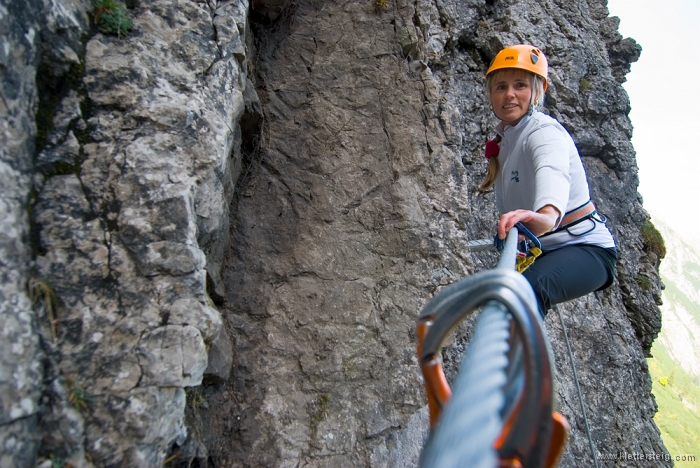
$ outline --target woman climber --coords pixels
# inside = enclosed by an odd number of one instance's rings
[[[485,156],[489,160],[487,176],[480,188],[483,192],[494,185],[499,214],[498,239],[504,239],[511,228],[521,221],[542,242],[542,254],[522,273],[533,287],[542,318],[553,305],[608,287],[614,280],[617,253],[613,236],[605,225],[605,218],[598,214],[590,198],[586,174],[573,139],[560,123],[540,111],[547,87],[547,60],[541,50],[529,45],[515,45],[504,49],[496,55],[486,73],[486,95],[496,116],[500,121],[496,127],[497,138],[487,142]]]

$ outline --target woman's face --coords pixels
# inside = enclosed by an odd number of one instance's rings
[[[528,112],[533,91],[532,86],[532,77],[528,72],[518,69],[500,70],[491,83],[491,102],[494,112],[498,118],[508,125],[516,125],[524,115]]]

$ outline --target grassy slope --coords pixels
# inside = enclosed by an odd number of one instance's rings
[[[659,409],[654,419],[661,432],[663,441],[672,456],[677,457],[675,464],[680,467],[700,467],[700,377],[695,377],[687,373],[669,354],[661,342],[657,339],[652,348],[653,358],[648,359],[652,382],[652,390]],[[666,288],[663,294],[664,304],[679,304],[693,316],[694,320],[700,323],[700,305],[695,303],[670,280],[663,278]],[[700,289],[697,279],[700,265],[689,262],[683,262],[683,272],[694,288]],[[688,460],[687,454],[693,456],[694,460]],[[667,231],[665,235],[673,234]],[[663,328],[660,334],[665,334]]]
[[[687,374],[666,352],[663,346],[657,341],[652,348],[653,357],[648,360],[653,383],[652,388],[659,409],[655,417],[655,422],[661,431],[663,440],[671,456],[695,455],[695,461],[677,461],[676,466],[691,466],[700,467],[700,385],[698,385],[698,378],[694,378]],[[665,377],[669,380],[664,387],[659,381]]]

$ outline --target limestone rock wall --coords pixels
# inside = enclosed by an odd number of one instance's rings
[[[133,0],[126,2],[135,27],[125,36],[104,35],[94,28],[95,6],[90,0],[3,0],[0,6],[3,143],[0,149],[0,254],[2,337],[0,349],[0,466],[27,467],[59,460],[78,466],[292,466],[415,466],[427,427],[422,381],[415,358],[415,317],[422,306],[440,287],[493,264],[493,257],[469,255],[466,241],[492,235],[495,218],[493,195],[474,190],[486,166],[480,154],[495,122],[483,98],[483,73],[490,59],[503,44],[532,41],[547,53],[553,71],[546,106],[573,134],[584,158],[596,203],[608,217],[621,251],[616,285],[563,307],[596,447],[601,453],[665,451],[652,420],[655,409],[644,357],[660,328],[658,260],[638,230],[647,218],[639,197],[627,97],[620,85],[641,50],[633,40],[621,38],[603,0],[415,0],[329,2],[315,0]],[[562,465],[576,466],[590,454],[556,313],[545,321],[556,354],[559,404],[575,429]],[[470,329],[463,326],[444,355],[449,374],[455,372]]]
[[[3,72],[3,110],[8,116],[3,147],[3,263],[3,293],[2,412],[3,466],[33,466],[43,459],[70,461],[75,466],[160,466],[176,444],[184,442],[187,432],[184,422],[186,388],[200,385],[208,365],[207,351],[213,343],[230,343],[226,334],[221,335],[222,319],[212,300],[222,288],[219,272],[228,239],[228,209],[241,166],[241,122],[253,122],[257,101],[248,84],[246,63],[247,1],[130,3],[135,29],[122,37],[97,33],[93,23],[95,8],[91,1],[3,2],[2,11],[4,51]],[[230,373],[230,365],[211,371],[214,376]]]

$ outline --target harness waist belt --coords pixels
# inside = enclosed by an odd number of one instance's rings
[[[585,219],[596,212],[596,209],[591,199],[584,204],[577,208],[566,213],[559,226],[557,230],[564,229],[576,223],[577,222]]]
[[[588,219],[596,220],[595,216],[597,212],[593,202],[590,200],[582,205],[566,213],[561,222],[558,228],[542,235],[539,237],[541,238],[563,231]],[[605,218],[599,220],[600,222],[605,223]]]

